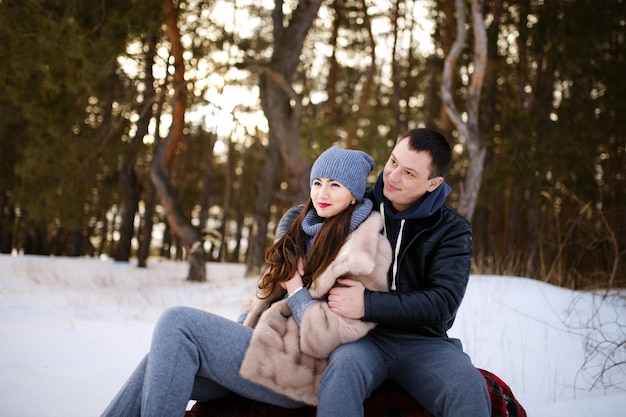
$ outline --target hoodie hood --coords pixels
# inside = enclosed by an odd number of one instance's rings
[[[384,203],[385,212],[384,214],[385,218],[397,220],[404,219],[415,219],[429,217],[442,207],[445,202],[446,197],[451,193],[451,187],[445,181],[436,189],[432,192],[427,193],[418,201],[410,207],[402,212],[394,213],[392,209],[392,203],[383,195],[383,173],[381,170],[374,188],[374,193],[376,200],[379,204]]]

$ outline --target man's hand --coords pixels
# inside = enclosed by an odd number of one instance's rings
[[[340,286],[335,286],[329,291],[328,302],[329,308],[334,312],[345,318],[358,319],[363,318],[365,314],[364,307],[364,295],[365,287],[360,281],[345,278],[336,280]]]

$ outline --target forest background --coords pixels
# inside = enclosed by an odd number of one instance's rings
[[[0,252],[61,256],[108,256],[125,263],[135,256],[142,267],[150,255],[189,261],[189,280],[208,280],[205,261],[245,262],[248,275],[258,274],[277,220],[287,208],[306,199],[310,162],[332,143],[369,152],[379,165],[374,175],[382,168],[397,137],[410,127],[433,127],[448,135],[455,153],[447,180],[454,189],[448,202],[471,220],[474,228],[474,273],[526,276],[572,289],[623,288],[626,282],[626,84],[624,80],[626,11],[623,0],[327,0],[0,0]]]

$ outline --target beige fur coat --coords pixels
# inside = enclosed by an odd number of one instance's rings
[[[361,281],[367,289],[378,291],[388,291],[387,273],[392,259],[392,253],[388,241],[380,232],[383,226],[380,214],[374,211],[350,236],[340,250],[336,258],[318,278],[308,291],[315,301],[306,308],[299,328],[284,298],[275,302],[276,296],[266,299],[254,298],[244,324],[254,328],[250,344],[240,370],[243,377],[299,401],[312,405],[317,405],[317,391],[322,373],[325,369],[330,352],[339,345],[360,339],[374,327],[374,323],[344,318],[330,310],[326,301],[326,296],[339,277],[347,277]]]

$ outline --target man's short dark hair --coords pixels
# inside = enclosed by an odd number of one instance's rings
[[[441,176],[444,177],[449,167],[451,160],[451,148],[445,136],[439,132],[428,128],[419,128],[409,130],[399,137],[399,141],[408,138],[409,140],[409,149],[419,152],[427,152],[431,155],[432,161],[430,171],[430,178]]]

